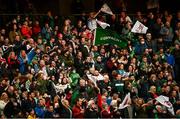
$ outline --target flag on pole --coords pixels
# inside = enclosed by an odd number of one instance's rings
[[[136,21],[136,22],[131,30],[131,32],[135,33],[139,33],[146,34],[146,33],[148,29],[148,27],[147,27],[140,22],[138,21]]]
[[[116,45],[122,48],[125,48],[127,45],[127,40],[123,39],[120,35],[113,31],[108,29],[96,28],[95,30],[94,39],[94,43],[92,44],[97,45],[102,45],[107,44]]]
[[[113,13],[108,5],[105,3],[101,8],[100,10],[105,13],[112,15],[113,15]]]
[[[128,106],[129,106],[128,102],[131,100],[130,95],[130,93],[128,93],[125,97],[122,103],[120,104],[119,109],[123,109],[127,107]]]
[[[169,100],[169,97],[168,97],[161,95],[156,98],[155,99],[163,105],[167,107],[168,111],[173,115],[175,115],[173,106]]]
[[[110,28],[110,24],[100,21],[96,19],[96,21],[104,30],[108,25]]]

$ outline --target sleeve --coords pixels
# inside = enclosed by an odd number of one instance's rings
[[[24,64],[24,62],[20,56],[18,59],[20,66]]]
[[[8,57],[8,64],[11,65],[14,63],[10,61],[12,60]]]
[[[78,117],[78,115],[82,114],[74,107],[72,111],[73,111],[73,115],[74,117]]]
[[[33,48],[27,55],[28,59],[28,65],[30,63],[36,54]]]
[[[98,100],[98,106],[100,109],[100,110],[104,109],[102,107],[102,97],[100,93],[99,92],[97,96]]]

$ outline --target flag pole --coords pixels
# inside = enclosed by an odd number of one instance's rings
[[[96,18],[97,16],[101,11],[100,9],[94,16],[93,18]]]
[[[96,33],[96,28],[93,33],[94,33],[93,45],[95,45]]]

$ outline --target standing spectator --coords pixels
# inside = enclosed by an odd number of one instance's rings
[[[146,118],[147,118],[148,114],[147,116],[146,105],[147,104],[145,104],[143,99],[141,98],[140,97],[137,101],[135,108],[136,116],[136,118],[143,118],[141,117]]]
[[[83,76],[84,71],[83,62],[84,62],[83,59],[82,52],[78,52],[75,59],[74,58],[75,65],[74,63],[76,70],[77,68],[77,73],[81,76]]]
[[[180,72],[180,45],[176,44],[175,43],[175,48],[173,52],[173,53],[175,60],[176,65],[175,66],[175,73],[176,81],[179,82]]]
[[[172,44],[173,39],[174,35],[174,31],[173,31],[172,27],[171,27],[169,22],[166,22],[164,26],[162,28],[161,26],[160,34],[162,35],[165,45],[166,48],[171,46]]]
[[[159,96],[157,94],[156,91],[157,90],[155,86],[151,86],[148,93],[148,97],[152,99],[156,98],[157,97]]]
[[[82,107],[82,103],[84,101],[80,98],[78,98],[76,102],[76,103],[72,109],[73,114],[73,118],[83,118],[84,116],[84,109]]]
[[[98,115],[98,111],[97,106],[94,101],[95,100],[90,100],[88,103],[87,107],[84,113],[84,118],[98,118],[99,116]]]
[[[41,98],[43,99],[39,99],[39,101],[36,107],[35,108],[35,112],[38,118],[44,118],[45,114],[45,99]]]
[[[174,57],[170,51],[170,49],[167,49],[166,53],[165,54],[165,58],[168,64],[172,66],[173,68],[175,64],[175,60]]]
[[[108,105],[109,104],[105,103],[103,105],[103,110],[101,112],[101,118],[106,118],[110,119],[112,115],[110,112],[109,107],[108,109]]]
[[[4,109],[4,112],[3,112],[6,117],[9,118],[17,117],[18,116],[18,112],[19,114],[21,107],[20,109],[20,105],[15,98],[10,98],[9,102],[7,103]]]
[[[30,38],[32,35],[32,31],[31,27],[28,26],[28,22],[26,21],[25,21],[21,29],[22,36],[25,38]]]
[[[22,35],[21,37],[21,33],[18,29],[17,24],[13,24],[13,27],[9,33],[10,43],[13,44],[14,44],[15,37],[18,35],[18,37],[19,35],[21,40]]]
[[[55,116],[55,114],[54,109],[52,105],[51,104],[48,108],[47,106],[47,111],[46,109],[44,118],[54,118]]]
[[[41,34],[42,32],[42,37],[45,38],[47,44],[47,41],[49,41],[52,34],[52,30],[53,30],[49,25],[48,23],[45,23],[45,25],[42,29]]]
[[[34,37],[37,38],[41,31],[41,26],[40,28],[39,22],[40,21],[36,20],[34,26],[33,24],[32,32]]]
[[[31,110],[27,118],[28,119],[36,119],[36,115],[34,109],[31,109]]]
[[[143,38],[141,38],[139,42],[135,47],[135,53],[136,55],[140,55],[141,56],[144,52],[147,47],[146,42],[145,44],[145,39]]]
[[[36,54],[34,50],[33,48],[27,55],[26,52],[23,50],[22,49],[20,55],[18,59],[20,63],[19,64],[19,69],[22,74],[25,74],[26,73],[28,69],[27,70],[28,66],[28,63],[29,65],[35,55]]]
[[[156,21],[157,22],[153,24],[151,31],[154,39],[156,39],[160,37],[161,36],[160,32],[162,25],[163,25],[162,20],[161,18],[157,18]]]
[[[124,24],[128,22],[132,23],[132,21],[130,17],[129,17],[125,11],[122,11],[120,14],[120,20],[122,24]]]
[[[6,92],[5,92],[1,94],[0,103],[0,114],[3,115],[3,111],[5,107],[9,100],[9,98]]]
[[[152,37],[151,33],[147,33],[146,36],[146,41],[145,41],[148,49],[150,50],[148,51],[155,53],[157,50],[157,44],[156,46],[157,42],[154,38],[153,40]]]
[[[61,116],[59,117],[66,118],[72,118],[72,112],[70,108],[70,106],[68,100],[64,99],[61,99],[60,102]]]
[[[15,75],[13,75],[16,70],[17,69],[18,69],[20,62],[18,60],[17,55],[16,57],[15,52],[10,52],[7,62],[8,63],[9,73],[10,75],[9,76],[11,81],[12,81],[14,77],[13,76]]]
[[[113,82],[113,89],[111,90],[115,91],[112,93],[116,93],[123,96],[124,94],[124,81],[122,79],[122,75],[121,74],[117,74],[116,77]]]
[[[95,69],[96,69],[100,72],[104,71],[104,62],[103,64],[102,60],[100,56],[98,56],[96,61],[95,64]]]

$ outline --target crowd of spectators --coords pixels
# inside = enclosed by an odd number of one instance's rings
[[[143,16],[139,10],[135,16],[128,16],[126,12],[122,12],[118,15],[110,15],[100,14],[97,16],[98,20],[109,23],[111,25],[109,29],[114,30],[128,41],[127,48],[122,48],[115,45],[103,45],[97,46],[93,45],[93,32],[88,28],[88,24],[93,18],[94,13],[80,16],[74,21],[68,18],[61,23],[58,16],[54,16],[49,11],[46,17],[31,17],[26,15],[22,16],[18,15],[10,21],[7,21],[6,27],[0,29],[0,113],[1,117],[12,118],[26,118],[30,119],[41,118],[174,118],[180,116],[180,91],[179,87],[180,79],[180,12],[173,14],[167,12],[161,13],[156,13],[150,12]],[[167,96],[172,104],[174,109],[175,115],[171,114],[166,107],[154,99],[160,95]],[[131,28],[137,20],[141,22],[149,28],[146,34],[136,34],[131,32]],[[118,109],[127,93],[130,93],[131,99],[128,103],[128,106],[123,109]]]

